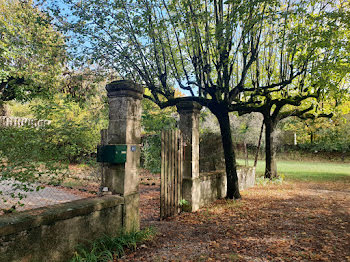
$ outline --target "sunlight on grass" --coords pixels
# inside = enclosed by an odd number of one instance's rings
[[[295,161],[277,161],[278,174],[284,174],[287,180],[320,181],[337,181],[342,180],[350,183],[350,164],[335,163],[315,162],[311,162],[303,161],[305,162]],[[264,173],[265,163],[262,159],[258,163],[256,171],[258,175],[262,175]],[[244,165],[244,160],[241,159],[237,160],[239,165]],[[253,165],[253,161],[249,160],[249,165]]]

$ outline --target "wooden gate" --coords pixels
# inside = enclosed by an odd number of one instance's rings
[[[183,141],[182,136],[180,130],[166,130],[162,131],[161,138],[161,183],[160,206],[160,218],[163,219],[167,217],[173,216],[177,214],[181,211],[181,207],[180,203],[182,199],[182,183],[183,161]]]

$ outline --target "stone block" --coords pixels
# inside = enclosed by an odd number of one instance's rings
[[[132,119],[141,119],[141,106],[142,108],[141,100],[133,98],[134,97],[112,97],[114,98],[109,98],[109,119],[112,120],[118,120],[123,119],[121,120]]]
[[[184,211],[191,212],[197,211],[200,208],[201,204],[201,198],[200,181],[197,177],[197,179],[187,178],[183,178],[183,183],[182,187],[183,199],[185,199],[188,203],[187,205],[183,207]]]
[[[123,198],[125,198],[124,212],[124,216],[123,220],[124,222],[123,226],[126,231],[129,232],[135,231],[139,230],[140,226],[139,202],[139,192],[135,192],[137,193],[127,195]]]
[[[122,195],[129,194],[136,192],[138,192],[139,184],[139,172],[138,168],[125,168],[125,164],[110,164],[105,170],[105,177],[104,181],[105,183],[103,186],[108,188],[113,194],[118,194]]]
[[[116,196],[107,196],[103,197],[79,200],[67,203],[22,212],[0,217],[0,261],[23,262],[30,262],[34,261],[47,262],[65,262],[71,259],[78,244],[85,244],[106,234],[116,236],[123,226],[123,219],[124,198]]]
[[[139,120],[135,120],[129,119],[125,121],[123,120],[110,120],[108,128],[108,144],[140,144],[141,142],[141,121]]]

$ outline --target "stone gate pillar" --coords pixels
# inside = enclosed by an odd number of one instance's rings
[[[199,209],[201,196],[200,195],[199,167],[199,121],[200,111],[202,107],[198,103],[191,101],[185,101],[187,102],[182,102],[177,105],[177,109],[180,115],[179,128],[182,132],[185,145],[184,150],[183,182],[183,198],[189,202],[189,205],[184,208],[188,211],[195,211]]]
[[[125,229],[129,231],[139,229],[139,177],[140,155],[141,129],[141,102],[144,92],[143,87],[129,80],[121,80],[112,82],[106,86],[109,106],[109,124],[107,132],[106,141],[106,145],[116,145],[127,148],[121,153],[126,154],[126,159],[125,163],[114,164],[110,163],[105,165],[102,182],[102,186],[113,194],[118,194],[124,197],[125,201],[124,208],[124,216],[123,221]]]

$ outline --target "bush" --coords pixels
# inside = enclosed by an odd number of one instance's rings
[[[141,159],[142,167],[148,170],[153,173],[160,173],[161,171],[161,138],[159,134],[154,134],[156,135],[151,135],[145,136],[142,138]]]
[[[144,132],[142,140],[141,157],[141,166],[146,169],[153,173],[160,173],[161,169],[161,131],[165,129],[171,129],[175,128],[176,124],[176,116],[177,114],[174,108],[159,109],[159,107],[152,102],[147,100],[143,100],[142,103],[143,108],[142,121],[142,125]]]
[[[63,156],[66,159],[70,162],[80,162],[94,154],[101,138],[100,134],[100,130],[107,125],[105,112],[102,107],[97,110],[90,110],[94,105],[89,105],[83,106],[76,102],[67,100],[63,97],[56,96],[54,100],[46,101],[44,103],[36,105],[33,108],[38,119],[47,119],[51,120],[51,124],[47,128],[51,131],[52,135],[49,142],[55,145],[60,149]]]

